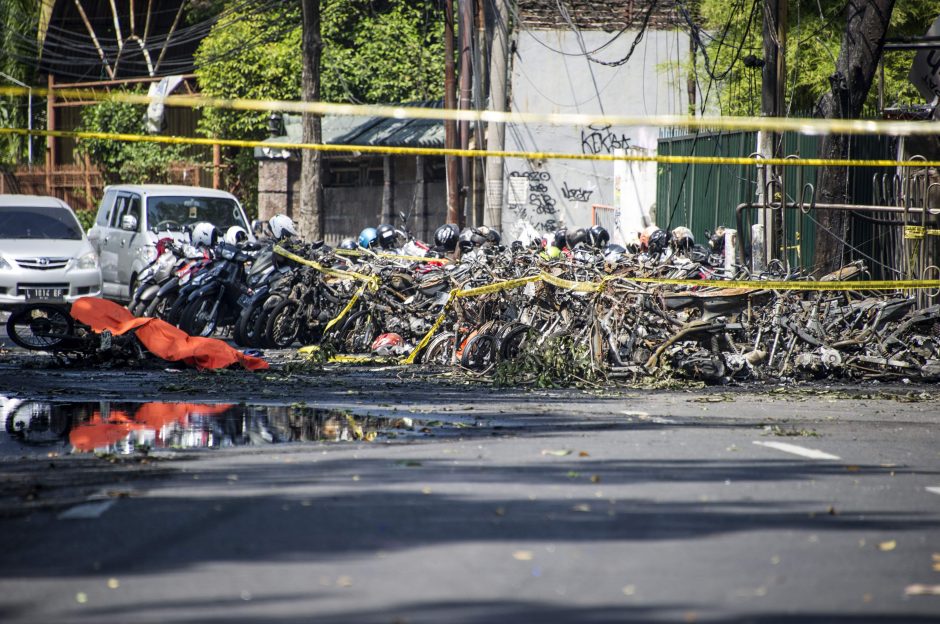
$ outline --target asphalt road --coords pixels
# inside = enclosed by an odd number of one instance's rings
[[[48,362],[0,357],[0,395],[25,399],[241,402],[273,405],[293,402],[416,421],[412,434],[366,441],[273,444],[208,450],[163,449],[148,456],[100,457],[18,447],[10,438],[0,442],[0,622],[275,622],[787,622],[940,622],[940,447],[937,432],[940,402],[933,387],[894,386],[572,390],[540,391],[497,389],[468,379],[396,368],[336,369],[317,374],[49,369]]]

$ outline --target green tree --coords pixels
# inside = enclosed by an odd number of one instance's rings
[[[98,167],[107,183],[158,183],[170,181],[169,165],[189,160],[186,147],[181,145],[121,141],[93,138],[83,138],[78,141],[77,150],[80,155],[87,154],[92,162]],[[83,108],[79,131],[141,135],[146,133],[144,118],[146,106],[106,101]]]
[[[752,115],[760,113],[761,91],[761,71],[759,67],[747,67],[746,58],[760,59],[762,52],[761,28],[763,2],[759,0],[702,0],[699,8],[703,30],[700,37],[704,44],[708,62],[701,53],[696,60],[696,70],[703,90],[710,90],[709,103],[718,103],[721,113],[733,115]],[[787,81],[786,92],[788,108],[792,114],[812,114],[821,97],[830,90],[829,78],[834,72],[845,26],[845,0],[790,0],[788,15],[788,36],[786,54]],[[885,53],[885,105],[919,103],[922,99],[907,79],[914,52],[896,52]],[[900,0],[892,14],[888,37],[923,35],[938,13],[935,0]],[[866,106],[870,108],[877,104],[878,91],[875,87],[869,95]]]
[[[33,0],[0,0],[0,85],[12,86],[19,82],[32,85],[35,79],[36,33],[39,16],[40,3]],[[28,128],[28,98],[23,97],[0,97],[0,127],[17,128]],[[0,166],[12,166],[25,161],[28,150],[28,145],[26,137],[15,135],[1,135],[0,140]],[[34,145],[39,143],[34,138]]]

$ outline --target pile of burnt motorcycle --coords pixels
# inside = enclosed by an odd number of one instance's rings
[[[321,243],[305,243],[290,235],[257,242],[214,240],[200,248],[165,240],[128,307],[136,316],[157,316],[193,335],[223,337],[246,349],[283,349],[314,345],[332,354],[372,355],[415,364],[457,366],[474,371],[489,371],[523,353],[564,338],[571,357],[586,359],[599,370],[641,375],[660,374],[710,382],[823,378],[927,381],[940,378],[940,305],[932,303],[932,292],[860,290],[852,284],[868,274],[859,262],[816,281],[800,271],[788,271],[778,262],[757,275],[727,260],[722,235],[710,235],[706,245],[696,244],[686,227],[668,232],[652,227],[629,246],[613,245],[603,227],[557,232],[537,241],[506,243],[494,229],[439,227],[430,246],[394,227],[366,228],[357,240],[347,239],[335,248]],[[836,284],[828,289],[810,288],[824,280]]]

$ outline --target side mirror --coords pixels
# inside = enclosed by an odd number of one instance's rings
[[[121,224],[121,229],[127,231],[136,232],[138,227],[138,223],[137,218],[133,215],[127,214],[122,217]]]

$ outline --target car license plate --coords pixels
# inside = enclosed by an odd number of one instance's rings
[[[63,299],[65,295],[65,289],[59,288],[28,288],[23,290],[26,300],[34,300],[39,299],[44,300]]]

